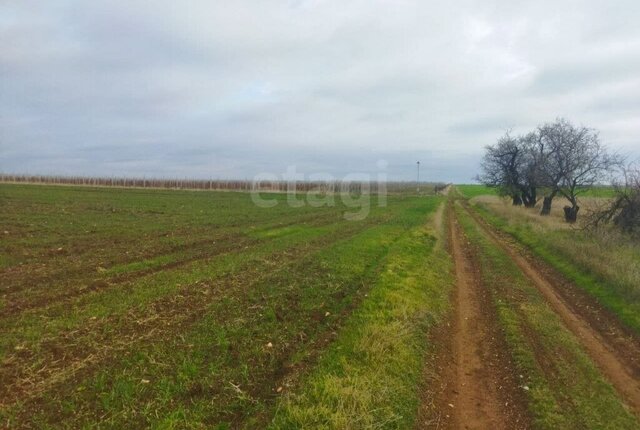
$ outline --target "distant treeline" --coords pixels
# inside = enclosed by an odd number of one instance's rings
[[[291,184],[284,180],[274,181],[227,180],[221,179],[175,179],[104,177],[66,176],[10,174],[0,174],[0,182],[61,185],[96,186],[135,188],[151,188],[197,190],[267,191],[278,192],[287,192],[295,183],[295,191],[300,192],[314,191],[329,192],[346,192],[357,193],[368,190],[372,193],[376,193],[384,191],[395,193],[417,191],[419,185],[420,192],[425,194],[436,193],[446,188],[447,184],[441,183],[421,183],[405,181],[379,182],[333,181],[297,181]]]

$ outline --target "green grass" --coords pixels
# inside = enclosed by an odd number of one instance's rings
[[[496,188],[486,186],[479,184],[459,184],[454,187],[466,198],[471,198],[482,195],[497,195],[498,193]],[[580,197],[613,197],[615,194],[613,188],[609,186],[597,186],[580,193]]]
[[[505,219],[495,214],[481,203],[474,207],[480,215],[493,226],[508,233],[579,287],[585,290],[606,308],[615,314],[628,327],[640,334],[640,285],[637,277],[639,272],[640,250],[637,246],[624,240],[613,240],[595,233],[576,230],[545,230],[531,223]]]
[[[409,385],[398,391],[398,398],[415,406],[424,345],[418,341],[442,309],[444,296],[426,297],[447,270],[447,256],[435,250],[433,234],[424,224],[441,199],[432,197],[389,196],[387,208],[372,202],[370,215],[362,221],[346,221],[343,214],[355,211],[340,204],[335,207],[288,207],[285,195],[273,194],[280,204],[270,209],[258,208],[245,193],[0,185],[1,266],[0,349],[0,421],[10,427],[77,428],[100,426],[106,428],[260,428],[269,424],[281,395],[305,390],[301,381],[311,381],[318,362],[328,363],[335,354],[336,340],[366,343],[379,340],[368,330],[384,328],[370,318],[383,315],[392,327],[403,326],[408,333],[388,342],[405,352]],[[376,405],[401,414],[409,422],[409,407],[390,398],[377,398]],[[361,351],[355,349],[344,356],[357,364]],[[390,384],[397,384],[396,373],[385,374]]]
[[[547,305],[544,299],[508,255],[492,242],[470,217],[458,207],[458,215],[467,237],[476,249],[482,271],[483,284],[490,288],[494,303],[497,308],[499,321],[504,330],[509,348],[521,378],[521,385],[528,399],[536,428],[553,429],[559,428],[612,429],[638,428],[640,424],[625,408],[612,387],[605,381],[578,341],[564,326],[558,315]]]
[[[384,269],[363,304],[348,322],[338,339],[322,357],[318,366],[300,390],[293,393],[282,400],[272,428],[392,428],[403,429],[412,427],[418,406],[417,397],[426,346],[426,331],[441,319],[448,306],[448,294],[452,283],[450,258],[436,237],[441,235],[430,227],[418,225],[405,233],[390,248],[385,261]],[[420,219],[424,216],[416,213],[415,218]],[[430,211],[436,206],[434,201]]]
[[[477,184],[462,184],[460,185],[456,185],[455,188],[457,190],[466,198],[470,198],[482,195],[497,195],[497,189],[483,185]]]
[[[584,193],[580,193],[582,197],[590,197],[609,198],[615,196],[615,192],[613,187],[609,186],[598,186],[588,189]]]

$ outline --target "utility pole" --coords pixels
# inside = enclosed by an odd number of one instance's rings
[[[420,161],[417,161],[417,193],[421,192],[420,191]]]

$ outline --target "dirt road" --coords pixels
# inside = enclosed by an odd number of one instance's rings
[[[438,374],[430,384],[440,388],[429,400],[430,404],[419,423],[420,428],[492,429],[528,428],[531,422],[524,397],[518,383],[497,319],[489,288],[483,284],[475,248],[467,241],[451,204],[448,219],[450,250],[455,263],[456,288],[452,298],[453,308],[450,323],[442,329],[433,342],[440,346],[436,357]],[[532,255],[510,237],[491,226],[464,202],[461,206],[492,242],[504,251],[536,288],[552,310],[559,316],[563,324],[575,337],[618,394],[630,411],[640,416],[640,339],[621,324],[617,318],[596,302],[594,298],[568,281],[538,258]]]
[[[566,327],[575,335],[591,358],[628,406],[636,415],[640,415],[640,340],[621,325],[618,320],[590,297],[569,282],[564,281],[560,275],[534,257],[522,251],[503,234],[497,231],[483,220],[467,205],[463,205],[465,209],[493,242],[504,250],[536,287],[551,307],[561,318]]]
[[[438,359],[440,392],[436,395],[430,416],[421,422],[421,428],[498,429],[512,429],[527,428],[529,422],[522,396],[519,392],[502,336],[497,324],[495,312],[488,290],[481,283],[478,269],[467,241],[451,207],[449,213],[449,225],[450,249],[455,262],[456,287],[453,297],[454,309],[450,324],[439,336],[441,344]]]

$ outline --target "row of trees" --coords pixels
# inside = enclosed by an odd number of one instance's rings
[[[549,215],[554,200],[558,195],[563,197],[570,203],[563,208],[566,222],[575,222],[579,211],[578,196],[598,184],[605,183],[622,163],[622,159],[618,154],[612,153],[600,142],[598,133],[593,129],[581,126],[576,126],[563,118],[540,126],[526,135],[513,136],[509,131],[493,145],[487,146],[481,166],[481,174],[476,178],[482,183],[488,186],[497,188],[501,194],[511,196],[514,205],[522,205],[533,208],[542,197],[541,215]]]
[[[203,190],[260,191],[288,192],[286,191],[306,192],[310,191],[335,193],[342,192],[359,193],[363,192],[378,193],[402,193],[415,192],[417,187],[422,186],[424,191],[430,191],[433,186],[436,194],[448,185],[441,183],[435,183],[403,181],[353,181],[331,180],[321,181],[299,180],[292,183],[285,180],[235,180],[213,179],[184,179],[150,178],[102,177],[68,176],[40,175],[8,174],[0,173],[0,182],[54,184],[140,188],[157,188]]]

